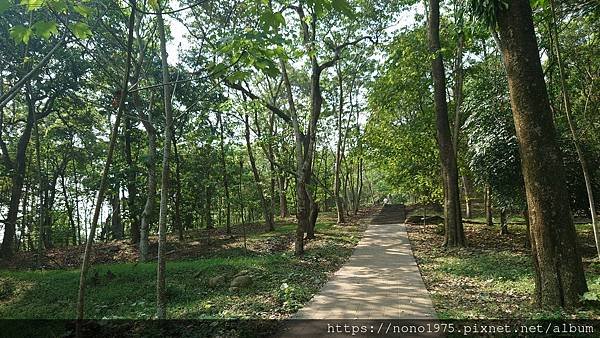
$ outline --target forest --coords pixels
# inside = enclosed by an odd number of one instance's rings
[[[600,4],[594,0],[383,0],[0,0],[0,319],[292,319],[345,264],[351,264],[375,226],[377,215],[391,215],[400,227],[389,231],[406,236],[436,316],[442,319],[600,319],[600,246],[597,227],[600,201]]]

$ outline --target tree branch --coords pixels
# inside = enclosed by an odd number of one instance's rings
[[[37,75],[41,68],[45,66],[49,61],[56,51],[62,46],[65,41],[65,35],[63,34],[59,41],[44,57],[35,67],[24,76],[16,83],[5,93],[0,96],[0,109],[4,108],[11,100],[14,96],[17,91],[29,80],[34,76]]]
[[[371,36],[364,36],[355,40],[346,42],[333,48],[334,54],[333,58],[324,63],[319,66],[319,73],[326,69],[332,66],[341,58],[341,54],[343,50],[347,47],[356,45],[360,42],[364,40],[370,40],[374,44],[376,43]]]
[[[7,146],[2,137],[3,130],[3,126],[4,112],[3,108],[0,108],[0,149],[2,153],[2,157],[4,162],[7,169],[11,170],[14,168],[14,164],[10,157]]]
[[[233,83],[226,79],[223,79],[223,82],[227,87],[238,90],[248,97],[252,99],[260,102],[266,107],[278,116],[283,119],[286,123],[291,124],[292,122],[291,117],[279,108],[265,101],[255,94],[241,85],[236,83]]]

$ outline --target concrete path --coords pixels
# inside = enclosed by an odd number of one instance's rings
[[[299,310],[294,319],[394,319],[435,318],[435,312],[428,292],[424,284],[417,265],[414,259],[404,223],[405,215],[403,205],[386,205],[372,220],[365,233],[349,260],[305,307]]]

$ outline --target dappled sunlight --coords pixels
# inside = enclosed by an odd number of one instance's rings
[[[404,218],[402,206],[389,207],[373,218],[367,230],[348,261],[307,305],[298,312],[294,318],[302,319],[317,318],[361,319],[388,318],[432,318],[435,314],[432,304],[413,257],[404,225],[397,223]],[[377,221],[387,222],[387,224],[376,224]]]

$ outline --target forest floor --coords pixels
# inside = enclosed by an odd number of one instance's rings
[[[580,249],[583,256],[584,266],[590,292],[586,296],[580,308],[569,313],[562,311],[539,311],[534,308],[533,300],[534,284],[530,248],[526,246],[526,230],[523,224],[509,224],[509,235],[501,235],[498,223],[493,228],[482,224],[464,222],[468,248],[447,250],[442,247],[443,239],[443,224],[416,224],[406,225],[414,253],[426,286],[430,293],[439,318],[466,319],[494,319],[517,318],[544,319],[600,319],[600,265],[597,260],[591,224],[576,224]]]
[[[224,318],[280,319],[288,317],[309,300],[342,264],[347,260],[367,226],[362,220],[376,212],[378,207],[361,211],[344,225],[336,225],[332,214],[324,212],[316,227],[317,238],[306,243],[306,254],[300,258],[293,256],[293,238],[295,227],[294,222],[279,222],[275,231],[266,232],[258,226],[246,226],[246,250],[241,228],[236,228],[233,237],[217,231],[199,232],[202,238],[186,239],[182,244],[170,239],[170,260],[167,264],[167,313],[170,318],[183,319]],[[79,273],[78,267],[82,247],[50,250],[44,258],[46,269],[33,269],[35,257],[25,253],[0,269],[0,318],[74,319]],[[154,317],[156,263],[136,263],[135,247],[125,242],[97,243],[94,262],[89,275],[89,285],[86,297],[86,318],[99,319],[146,319]],[[249,276],[248,284],[231,289],[230,282],[239,275]]]

